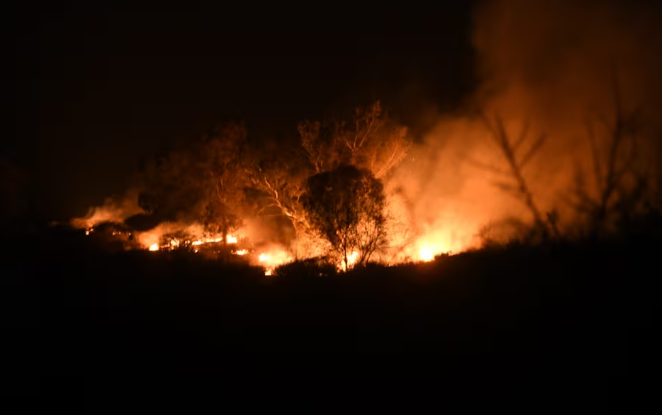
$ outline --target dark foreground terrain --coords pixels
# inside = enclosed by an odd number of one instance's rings
[[[44,237],[15,244],[3,264],[3,299],[6,354],[9,358],[11,393],[45,396],[96,396],[133,391],[141,395],[149,391],[162,394],[187,388],[220,392],[287,389],[296,394],[328,388],[425,384],[432,388],[440,378],[450,374],[456,382],[500,382],[512,377],[567,382],[611,376],[635,377],[654,370],[659,344],[657,340],[661,242],[641,238],[609,243],[557,243],[534,247],[514,246],[438,258],[434,263],[387,268],[376,266],[326,278],[306,276],[302,272],[266,279],[261,269],[201,261],[188,255],[167,255],[145,252],[102,253],[86,247],[79,239],[59,236]]]

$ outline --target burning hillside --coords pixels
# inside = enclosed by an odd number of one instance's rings
[[[251,244],[247,237],[243,237],[238,234],[218,235],[212,235],[203,231],[200,225],[183,226],[176,223],[165,223],[147,231],[138,231],[129,229],[115,220],[107,222],[102,222],[95,226],[84,229],[85,235],[92,237],[102,234],[109,241],[122,242],[125,250],[146,250],[152,252],[186,251],[206,258],[221,259],[225,256],[230,255],[239,258],[250,264],[264,267],[266,275],[271,275],[276,267],[293,260],[285,249],[276,245],[268,246]],[[80,223],[85,221],[76,221]]]
[[[209,131],[196,143],[188,143],[154,159],[143,168],[135,190],[122,201],[110,201],[72,223],[91,234],[101,222],[125,223],[139,213],[157,225],[131,232],[127,249],[165,250],[186,249],[198,254],[217,245],[236,257],[244,257],[272,274],[276,266],[298,259],[326,257],[342,270],[373,261],[391,264],[410,261],[430,261],[440,254],[460,252],[487,243],[499,243],[512,239],[538,241],[581,234],[603,235],[614,231],[632,215],[659,208],[662,197],[662,148],[659,121],[652,116],[662,107],[656,81],[661,68],[658,50],[649,38],[661,38],[646,14],[625,13],[613,2],[502,0],[482,3],[475,13],[474,41],[482,82],[463,110],[441,116],[436,127],[417,138],[376,102],[337,119],[299,122],[297,145],[252,143],[244,126],[229,123]],[[550,50],[550,55],[541,56],[539,50]]]

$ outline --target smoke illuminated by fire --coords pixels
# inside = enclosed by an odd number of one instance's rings
[[[430,258],[445,252],[458,252],[481,245],[486,238],[501,241],[520,236],[523,228],[533,222],[532,213],[512,189],[514,182],[504,155],[476,110],[482,111],[491,118],[501,116],[506,134],[517,143],[524,131],[527,145],[542,136],[546,138],[542,147],[528,162],[522,172],[544,220],[551,211],[558,212],[558,229],[567,233],[582,227],[587,221],[568,200],[581,174],[589,194],[597,195],[587,123],[592,122],[594,138],[605,152],[611,139],[607,126],[615,124],[616,93],[620,94],[621,110],[627,113],[640,107],[642,128],[637,135],[639,150],[633,162],[633,173],[644,177],[660,167],[659,133],[662,129],[655,117],[662,107],[662,94],[658,75],[662,70],[662,56],[659,52],[662,34],[655,22],[660,13],[641,5],[639,9],[618,1],[532,0],[493,0],[482,2],[474,14],[473,42],[482,79],[466,110],[439,117],[439,123],[423,137],[424,143],[411,151],[407,160],[395,174],[389,187],[398,191],[404,201],[392,216],[408,218],[410,235],[403,232],[401,239],[410,243],[401,252],[399,258]],[[525,157],[526,145],[521,146],[519,156]],[[662,175],[652,181],[662,184]]]
[[[102,206],[94,207],[90,208],[84,217],[73,219],[70,223],[77,228],[91,228],[97,224],[107,222],[115,222],[120,223],[130,216],[142,213],[142,209],[138,205],[138,192],[135,190],[131,190],[121,199],[117,200],[113,198],[107,198]]]

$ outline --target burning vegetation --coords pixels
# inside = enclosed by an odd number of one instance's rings
[[[218,246],[217,255],[223,251],[264,267],[268,276],[278,266],[294,260],[323,257],[345,270],[372,260],[391,262],[404,260],[403,241],[396,241],[389,227],[399,219],[387,210],[389,195],[383,185],[406,157],[413,143],[406,128],[390,119],[378,103],[358,110],[349,121],[303,122],[299,125],[300,145],[275,154],[264,154],[247,140],[247,131],[240,125],[230,124],[211,130],[192,146],[184,146],[151,161],[140,174],[141,191],[130,193],[120,206],[109,200],[104,206],[91,210],[86,217],[71,222],[89,235],[102,223],[158,223],[154,228],[135,226],[126,249],[146,249],[150,251],[181,250],[201,253],[211,246]],[[262,220],[262,227],[272,227],[271,239],[265,239],[262,230],[250,225],[260,218],[274,218],[270,222]],[[432,247],[427,247],[424,258],[412,257],[407,260],[431,260]]]
[[[413,137],[407,128],[384,111],[380,102],[356,109],[353,114],[336,119],[299,122],[297,140],[290,144],[257,142],[243,125],[228,123],[211,129],[199,139],[156,156],[142,168],[136,188],[121,202],[111,200],[71,223],[91,236],[106,222],[118,227],[111,235],[123,240],[125,248],[154,251],[181,250],[221,258],[235,257],[265,268],[267,276],[287,262],[323,258],[341,271],[373,261],[389,264],[433,260],[437,256],[515,239],[534,242],[588,235],[599,237],[613,235],[643,216],[658,215],[662,206],[662,150],[659,120],[653,117],[662,106],[653,86],[662,66],[654,45],[643,38],[657,33],[634,28],[651,27],[646,16],[624,14],[616,5],[591,2],[581,6],[569,1],[539,2],[508,0],[487,2],[475,11],[474,39],[482,82],[463,110],[441,117],[436,127],[423,136]],[[553,58],[540,57],[540,49],[557,51]],[[563,22],[563,34],[548,21]]]

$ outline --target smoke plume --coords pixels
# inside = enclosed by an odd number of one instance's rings
[[[142,208],[138,205],[139,190],[135,189],[130,189],[122,198],[111,197],[107,198],[101,206],[93,207],[89,208],[88,212],[84,217],[72,219],[71,224],[77,228],[88,228],[104,222],[113,222],[120,223],[132,216],[143,212]]]
[[[522,201],[498,187],[509,180],[506,161],[478,112],[492,121],[499,116],[509,137],[515,142],[525,127],[528,134],[523,148],[545,135],[544,143],[522,170],[524,176],[542,216],[555,209],[566,227],[576,224],[576,213],[567,201],[578,172],[591,172],[591,150],[588,137],[588,124],[593,126],[597,140],[609,141],[606,125],[614,124],[617,102],[623,114],[639,110],[639,148],[637,164],[641,171],[650,171],[660,147],[655,141],[657,132],[662,131],[656,116],[662,108],[662,87],[659,75],[662,71],[662,32],[657,24],[660,14],[651,3],[595,0],[493,0],[480,3],[474,10],[473,44],[477,55],[480,83],[461,115],[445,117],[425,138],[425,145],[414,152],[395,178],[410,204],[408,211],[415,219],[418,233],[423,240],[435,241],[444,250],[459,250],[478,243],[477,233],[491,223],[492,232],[512,233],[519,221],[532,222],[531,212]]]

